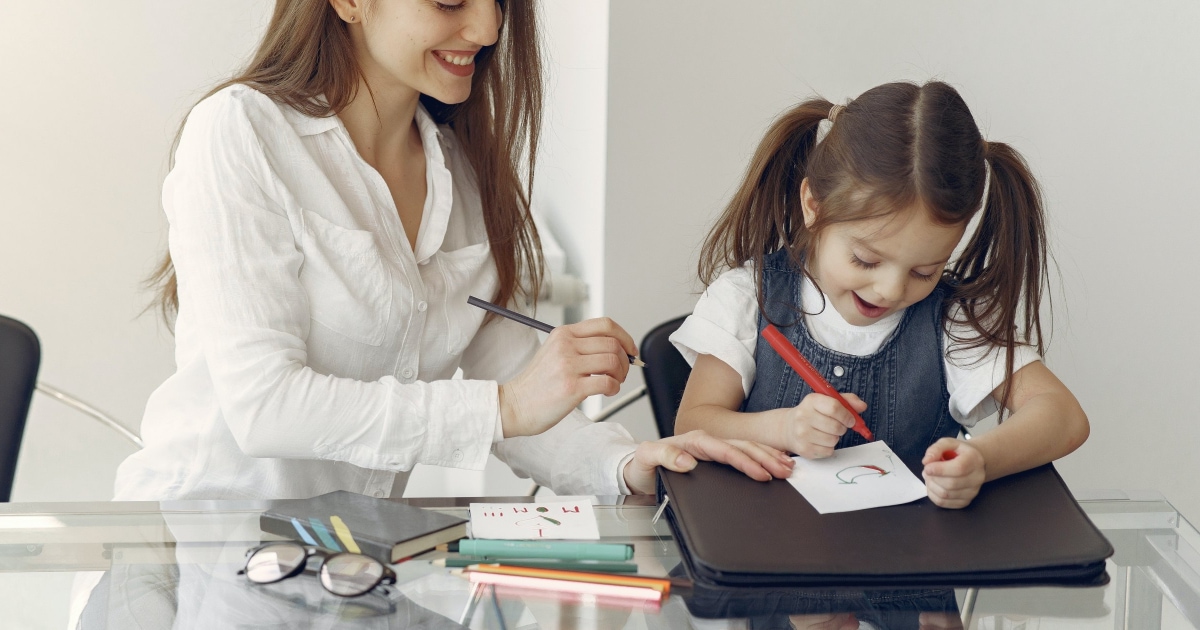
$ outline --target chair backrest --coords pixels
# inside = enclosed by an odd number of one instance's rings
[[[660,436],[665,437],[673,435],[676,415],[691,369],[688,363],[667,338],[681,326],[687,316],[682,316],[661,324],[647,333],[642,340],[640,348],[641,357],[646,363],[643,373],[651,406]]]
[[[25,424],[30,404],[36,385],[40,359],[40,344],[34,331],[19,321],[0,315],[0,502],[7,502],[10,498],[15,471]]]

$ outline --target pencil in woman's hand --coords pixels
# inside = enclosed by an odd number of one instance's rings
[[[545,323],[478,298],[474,296],[468,296],[468,303],[475,306],[546,333],[553,331],[554,326]],[[627,355],[629,359],[630,364],[641,367],[645,367],[645,363],[635,356]]]

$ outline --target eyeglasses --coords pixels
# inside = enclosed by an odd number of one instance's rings
[[[316,574],[325,590],[342,597],[354,597],[370,592],[381,584],[396,584],[396,574],[376,559],[361,554],[344,552],[334,553],[317,547],[291,542],[272,542],[247,550],[246,566],[237,572],[256,584],[272,584],[303,573]],[[319,569],[308,569],[308,560],[315,556],[320,557]]]

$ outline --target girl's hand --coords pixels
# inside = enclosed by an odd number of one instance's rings
[[[968,442],[951,438],[942,438],[929,447],[922,461],[924,468],[923,473],[930,499],[937,505],[944,508],[959,509],[967,506],[978,493],[986,478],[985,462],[981,453]],[[950,452],[956,453],[949,459],[945,459]]]
[[[731,465],[756,481],[768,481],[773,478],[788,478],[795,462],[783,452],[756,442],[732,439],[718,439],[700,430],[696,430],[654,441],[643,442],[639,444],[632,460],[627,463],[622,473],[627,486],[633,494],[652,494],[656,488],[656,469],[660,466],[676,472],[690,472],[697,464],[697,459],[714,461]]]
[[[854,425],[854,416],[835,398],[816,393],[809,393],[796,408],[778,410],[782,416],[782,438],[779,443],[786,444],[790,451],[807,459],[821,459],[831,456],[841,436]],[[859,414],[865,411],[868,405],[856,395],[851,393],[841,394]]]
[[[499,403],[504,436],[511,437],[534,435],[544,432],[564,418],[587,397],[597,394],[616,395],[629,370],[629,356],[637,356],[637,348],[631,336],[611,319],[597,318],[574,324],[555,327],[527,367],[513,379],[499,387]]]

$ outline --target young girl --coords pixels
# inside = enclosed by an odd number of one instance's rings
[[[843,107],[821,99],[809,100],[785,113],[770,129],[756,153],[745,180],[705,243],[698,269],[708,288],[691,316],[671,339],[694,366],[677,417],[678,431],[701,429],[720,437],[752,439],[814,460],[866,441],[850,428],[854,419],[835,399],[814,393],[758,334],[769,323],[775,324],[860,413],[876,439],[884,440],[912,470],[923,472],[930,498],[941,507],[960,508],[970,504],[983,482],[1040,465],[1071,453],[1089,436],[1088,420],[1074,396],[1040,360],[1044,350],[1039,308],[1047,265],[1040,191],[1021,156],[1006,144],[984,141],[964,101],[951,86],[937,81],[921,85],[894,83],[875,87]],[[956,439],[959,429],[993,413],[1001,402],[1009,414],[997,428],[970,441]],[[971,220],[978,217],[978,225],[957,254]]]

